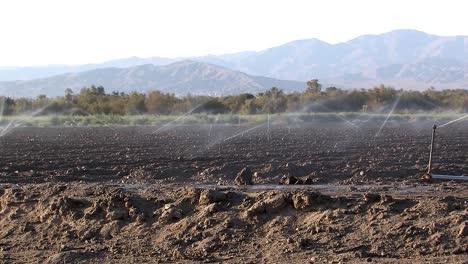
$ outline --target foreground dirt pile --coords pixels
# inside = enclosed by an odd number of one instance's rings
[[[384,192],[359,192],[351,191],[327,194],[308,189],[259,190],[245,187],[217,189],[206,187],[179,187],[171,185],[152,186],[132,185],[99,185],[74,183],[70,184],[49,184],[3,185],[0,190],[0,260],[5,263],[28,262],[68,263],[73,262],[100,263],[106,261],[115,263],[172,261],[176,262],[279,263],[370,262],[409,263],[415,260],[461,263],[468,258],[468,197],[465,185],[460,185],[457,193],[441,186],[438,192],[430,194],[425,193],[409,196]]]

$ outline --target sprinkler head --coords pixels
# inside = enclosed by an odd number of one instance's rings
[[[433,126],[433,130],[436,130],[437,129],[437,125],[434,124]]]
[[[420,178],[421,180],[426,181],[431,181],[432,178],[432,174],[428,173],[423,174]]]

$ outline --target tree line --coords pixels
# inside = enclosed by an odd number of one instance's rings
[[[0,97],[0,114],[5,115],[15,115],[28,114],[39,115],[52,114],[75,115],[93,115],[97,114],[114,115],[139,115],[143,114],[176,115],[189,113],[234,114],[258,114],[292,112],[381,112],[393,108],[397,112],[438,111],[447,111],[468,112],[468,90],[461,89],[445,90],[439,91],[432,88],[422,91],[415,91],[399,90],[382,85],[370,89],[350,90],[345,90],[334,87],[323,88],[319,81],[315,79],[307,82],[304,92],[285,93],[282,89],[274,87],[262,93],[254,94],[247,93],[231,96],[214,97],[210,96],[194,96],[190,95],[179,97],[169,93],[164,93],[156,90],[145,93],[135,92],[128,93],[116,92],[106,93],[105,88],[101,86],[84,87],[76,94],[70,89],[66,89],[63,96],[50,98],[45,95],[41,95],[36,98],[20,98]]]

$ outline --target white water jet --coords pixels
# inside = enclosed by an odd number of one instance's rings
[[[156,130],[150,133],[150,134],[154,134],[166,128],[168,128],[172,127],[171,125],[176,122],[190,114],[198,108],[204,104],[203,102],[202,104],[200,104],[190,110],[172,121],[169,121],[171,122],[165,124]]]
[[[261,127],[265,125],[265,123],[262,123],[258,125],[243,131],[234,135],[224,139],[223,141],[227,141],[242,135],[256,129]]]
[[[267,139],[269,142],[270,138],[270,115],[268,112],[267,119],[268,126],[267,131]]]
[[[24,123],[24,121],[18,120],[18,122],[15,120],[11,120],[7,126],[0,132],[0,137],[2,137],[16,128],[20,126]],[[49,106],[52,104],[50,103],[48,104],[47,104],[33,112],[28,115],[31,117],[33,117],[37,115],[43,111]]]
[[[437,126],[440,128],[441,128],[448,125],[458,121],[460,121],[468,117],[468,115],[464,115],[466,116],[463,116],[454,120],[448,122],[444,124]]]
[[[378,137],[381,131],[387,122],[390,117],[393,113],[395,109],[399,102],[400,98],[400,96],[398,96],[395,102],[392,107],[390,112],[388,114],[383,123],[376,134],[375,135],[374,137]]]

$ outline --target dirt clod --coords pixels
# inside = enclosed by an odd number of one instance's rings
[[[252,185],[253,183],[252,177],[253,175],[251,171],[248,167],[245,167],[238,173],[235,179],[236,184],[239,185]]]

